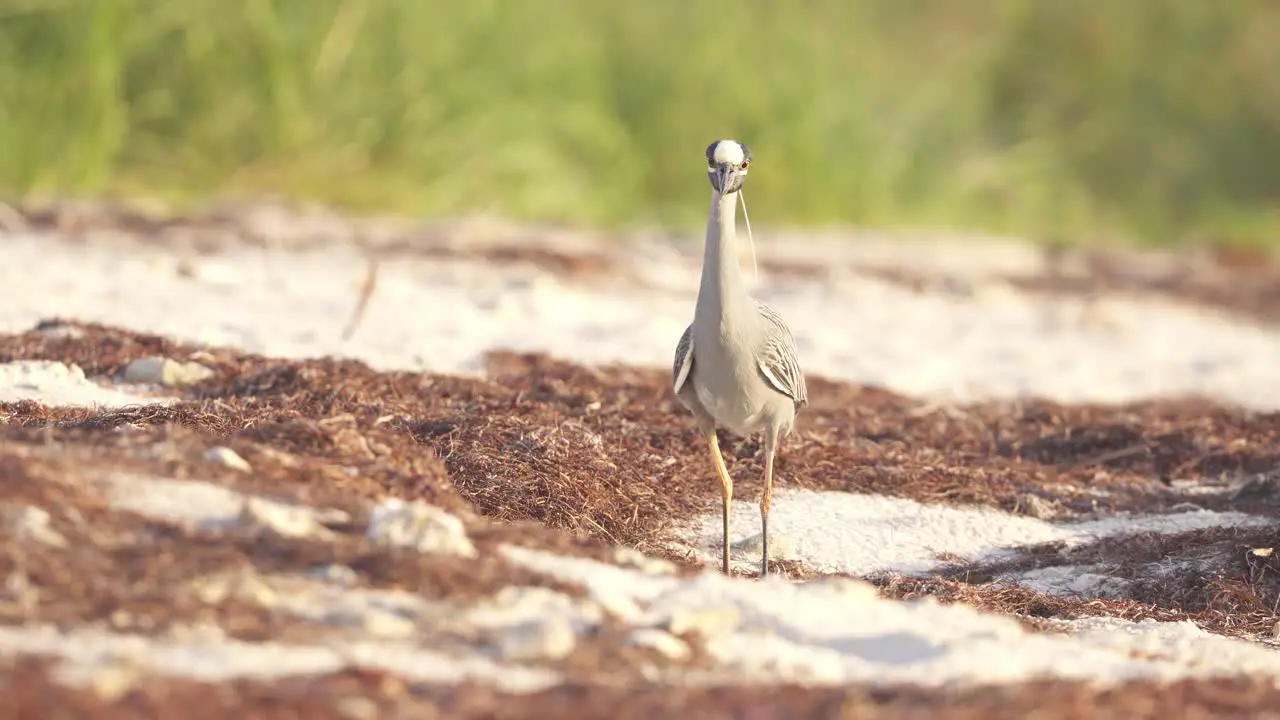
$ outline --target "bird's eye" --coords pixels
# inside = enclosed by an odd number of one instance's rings
[[[750,160],[746,160],[741,163],[740,168],[742,170],[747,170],[752,162]]]

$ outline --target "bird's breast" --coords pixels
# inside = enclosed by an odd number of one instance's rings
[[[759,428],[764,408],[761,395],[757,390],[760,380],[753,362],[748,358],[737,356],[732,353],[712,351],[704,353],[700,347],[697,352],[692,380],[694,390],[703,408],[719,425],[743,434],[753,432]]]
[[[717,424],[739,434],[748,434],[761,428],[762,408],[753,405],[746,397],[716,392],[705,384],[695,383],[695,390],[703,407]]]

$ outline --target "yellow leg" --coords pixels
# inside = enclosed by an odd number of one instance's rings
[[[733,482],[724,463],[718,444],[718,437],[713,429],[708,436],[708,443],[713,462],[722,484],[723,550],[722,559],[722,570],[727,576],[730,572],[729,564],[730,554],[730,507],[733,491]]]
[[[773,447],[767,447],[765,452],[764,487],[760,502],[760,506],[762,530],[762,548],[761,577],[768,576],[769,562],[769,546],[768,519],[770,508],[773,479],[773,464],[775,451]]]

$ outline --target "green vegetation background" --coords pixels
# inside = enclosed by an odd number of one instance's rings
[[[751,144],[758,162],[748,192],[755,223],[851,223],[1009,232],[1053,241],[1280,243],[1280,1],[1172,2],[1168,0],[739,0],[732,2],[686,0],[0,0],[0,191],[8,196],[79,194],[157,197],[178,202],[219,194],[267,191],[370,211],[418,215],[484,212],[601,226],[696,222],[705,211],[701,153],[710,140],[729,135]]]

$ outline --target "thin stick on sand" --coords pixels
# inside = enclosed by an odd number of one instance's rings
[[[366,274],[355,309],[341,336],[343,341],[349,340],[358,328],[363,316],[369,300],[376,288],[379,263],[375,257],[369,254]]]

